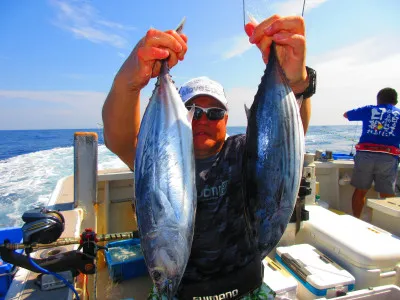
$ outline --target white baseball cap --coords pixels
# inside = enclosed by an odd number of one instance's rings
[[[198,96],[210,96],[214,98],[220,102],[228,110],[228,102],[226,98],[224,90],[222,85],[217,82],[212,80],[207,77],[203,76],[203,77],[194,78],[183,84],[179,90],[179,93],[184,103]]]

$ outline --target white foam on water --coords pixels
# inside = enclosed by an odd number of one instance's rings
[[[48,204],[51,194],[57,183],[62,177],[73,175],[73,147],[66,147],[62,148],[57,148],[21,155],[5,160],[0,160],[0,227],[19,226],[23,224],[21,217],[26,210],[39,206],[43,206]],[[100,145],[98,149],[98,169],[115,168],[127,167],[117,156],[107,149],[104,145]]]
[[[98,169],[101,170],[113,168],[127,168],[126,164],[121,161],[118,156],[117,156],[110,151],[105,145],[102,145],[98,147],[98,158],[99,156],[98,163]]]
[[[73,147],[66,147],[62,148],[57,148],[21,155],[4,160],[0,160],[0,228],[11,226],[22,226],[21,216],[23,212],[36,206],[42,206],[48,204],[52,192],[60,179],[73,174]],[[315,152],[316,149],[328,150],[348,153],[352,147],[354,138],[358,138],[361,128],[357,126],[356,130],[352,127],[341,128],[323,127],[310,127],[308,134],[306,136],[306,147],[307,151]],[[105,145],[98,146],[98,170],[113,168],[125,168],[126,166],[119,158],[105,147]],[[245,128],[240,127],[236,128],[231,128],[230,135],[241,133],[245,133]]]

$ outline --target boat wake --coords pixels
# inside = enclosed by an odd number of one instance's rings
[[[37,206],[42,206],[47,204],[58,180],[66,176],[73,175],[73,147],[64,147],[50,149],[17,156],[4,160],[0,160],[0,227],[10,227],[22,225],[21,215],[27,210]],[[98,151],[98,170],[113,168],[123,168],[127,166],[115,155],[107,149],[104,145],[100,145]]]

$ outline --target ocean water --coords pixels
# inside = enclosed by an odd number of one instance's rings
[[[78,131],[90,131],[98,133],[99,138],[98,161],[98,169],[117,168],[126,167],[122,161],[105,147],[101,129],[67,129],[63,130],[26,130],[0,131],[0,227],[19,226],[23,224],[21,217],[23,212],[36,206],[47,204],[53,191],[59,179],[73,174],[73,143],[74,133]],[[348,154],[353,150],[361,131],[361,125],[350,125],[348,126],[311,126],[306,136],[306,151],[313,152],[317,150],[328,150]],[[246,127],[228,127],[228,135],[245,133]]]

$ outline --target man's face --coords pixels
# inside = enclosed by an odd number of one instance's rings
[[[221,120],[209,120],[204,112],[198,120],[193,119],[192,123],[193,137],[195,157],[198,159],[209,157],[218,153],[224,144],[226,133],[226,126],[228,118],[227,112]],[[199,96],[187,103],[186,105],[193,105],[205,108],[216,107],[225,109],[221,103],[212,97],[206,96]]]

